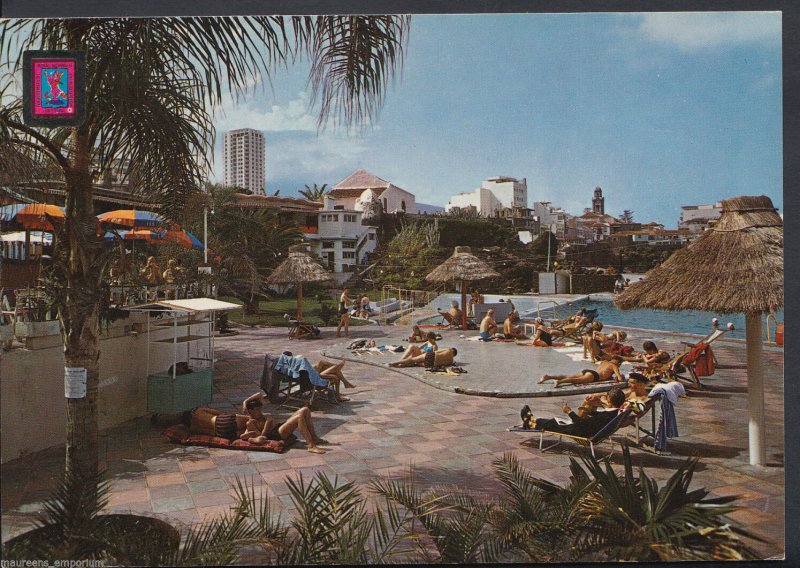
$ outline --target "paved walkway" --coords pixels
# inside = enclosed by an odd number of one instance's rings
[[[247,479],[275,499],[276,508],[291,515],[294,510],[284,478],[302,473],[306,479],[320,471],[363,484],[376,475],[401,475],[413,462],[421,484],[454,483],[492,497],[500,489],[491,476],[491,461],[510,451],[539,476],[558,483],[568,480],[569,456],[579,450],[567,444],[570,452],[546,453],[519,445],[527,436],[505,431],[517,421],[522,400],[457,394],[447,384],[435,389],[414,377],[379,366],[347,362],[344,373],[358,386],[347,393],[352,401],[338,405],[320,404],[313,417],[320,435],[337,444],[325,455],[308,454],[300,442],[284,454],[176,446],[166,441],[146,417],[102,433],[105,460],[111,479],[109,511],[150,514],[182,526],[225,512],[233,502],[232,489],[237,476]],[[718,343],[717,358],[727,367],[707,381],[715,390],[692,394],[677,407],[681,437],[670,442],[671,458],[634,450],[634,463],[643,465],[657,479],[663,482],[688,455],[702,457],[693,484],[709,488],[715,495],[741,494],[743,509],[730,516],[770,542],[756,545],[766,558],[782,554],[784,522],[783,405],[783,353],[765,353],[769,442],[767,468],[748,466],[745,357],[743,345]],[[213,406],[234,411],[243,398],[256,391],[264,353],[290,349],[316,359],[325,351],[336,352],[342,340],[326,329],[322,340],[287,342],[284,329],[247,329],[237,336],[219,340]],[[463,357],[468,376],[454,378],[460,385],[473,383],[494,390],[527,392],[533,379],[552,369],[543,365],[580,370],[585,363],[546,349],[500,344],[468,344]],[[2,540],[27,530],[62,470],[64,451],[62,446],[2,465]],[[527,400],[537,414],[558,414],[562,397],[575,407],[582,397],[559,391],[558,396]],[[401,328],[369,328],[352,329],[360,335],[394,341],[385,334]],[[658,339],[668,349],[680,348],[677,337]],[[459,344],[458,335],[446,337],[442,345]]]

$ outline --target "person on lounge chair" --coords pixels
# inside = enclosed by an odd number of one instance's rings
[[[616,382],[625,382],[618,366],[622,364],[622,358],[618,356],[612,356],[609,361],[601,361],[596,370],[586,369],[575,375],[552,375],[546,374],[537,382],[540,384],[550,380],[554,380],[556,389],[563,384],[588,384],[594,382],[606,381],[611,380],[614,376]]]
[[[432,368],[453,365],[455,356],[457,355],[457,348],[447,348],[435,351],[425,352],[414,356],[390,363],[389,367],[410,367],[415,366]]]
[[[521,412],[523,423],[523,428],[539,430],[589,438],[597,434],[617,416],[620,408],[625,404],[625,395],[619,387],[613,387],[607,394],[609,408],[595,408],[582,416],[575,412],[566,404],[562,407],[563,412],[567,414],[572,422],[564,425],[554,418],[534,418],[528,405],[524,406]]]
[[[636,372],[632,372],[628,374],[628,389],[624,392],[626,401],[634,404],[637,411],[642,410],[648,399],[648,392],[647,387],[649,380],[646,376]],[[607,408],[612,408],[607,393],[594,393],[586,396],[578,412],[580,414],[581,408],[594,408],[598,407]]]
[[[497,332],[498,326],[494,318],[494,309],[489,309],[486,315],[481,321],[479,330],[480,332],[480,338],[483,340],[490,340]]]
[[[451,308],[446,312],[442,312],[441,309],[437,309],[438,313],[443,317],[450,327],[456,327],[461,325],[462,315],[462,311],[459,309],[457,300],[451,300]]]
[[[668,352],[659,349],[653,341],[645,341],[642,346],[643,348],[643,353],[637,354],[630,356],[623,356],[623,360],[630,362],[638,362],[643,363],[645,367],[650,368],[656,367],[670,361],[671,357]]]
[[[264,393],[256,393],[242,403],[242,408],[249,417],[246,423],[246,430],[238,437],[255,445],[264,445],[270,440],[285,440],[297,430],[303,435],[309,452],[320,454],[324,454],[325,450],[317,446],[328,444],[327,441],[317,436],[312,422],[310,409],[306,407],[301,408],[290,416],[285,422],[277,423],[262,413]]]

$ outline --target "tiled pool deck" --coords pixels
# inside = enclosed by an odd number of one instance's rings
[[[590,366],[571,351],[519,347],[512,344],[477,344],[458,337],[462,332],[446,332],[442,345],[456,345],[468,374],[462,377],[440,377],[448,383],[433,386],[384,366],[398,356],[367,355],[345,365],[345,375],[358,386],[347,393],[352,401],[338,405],[320,404],[313,414],[318,433],[336,444],[324,455],[309,454],[300,442],[283,455],[171,445],[145,417],[101,433],[111,484],[109,511],[150,514],[182,526],[225,512],[233,502],[232,491],[237,476],[255,484],[275,499],[275,507],[291,516],[293,509],[284,478],[302,473],[307,478],[320,471],[362,484],[377,475],[401,475],[412,462],[422,483],[454,483],[491,496],[500,490],[491,476],[491,460],[511,451],[537,475],[558,483],[567,480],[570,452],[544,453],[519,444],[526,436],[505,431],[518,420],[522,399],[464,395],[452,391],[458,383],[511,395],[529,391],[543,372],[569,372]],[[765,557],[781,556],[784,549],[784,368],[782,351],[765,352],[766,394],[769,439],[767,468],[748,466],[745,352],[742,344],[717,342],[716,356],[725,367],[706,381],[714,390],[690,394],[677,408],[680,437],[670,442],[671,457],[633,450],[634,463],[643,465],[659,482],[665,480],[688,455],[702,458],[692,484],[710,489],[714,495],[740,494],[742,509],[730,517],[769,541],[754,545]],[[257,389],[264,353],[290,349],[316,360],[322,353],[341,354],[340,340],[327,328],[322,339],[307,342],[287,341],[285,329],[243,329],[240,335],[219,340],[213,406],[232,410]],[[4,541],[28,528],[63,469],[64,447],[57,447],[2,465],[2,536]],[[555,397],[525,399],[538,414],[557,414],[563,398],[575,407],[583,396],[559,391]],[[358,336],[379,337],[379,343],[397,343],[403,328],[351,328]],[[633,344],[651,337],[668,350],[680,349],[679,337],[632,333]],[[290,411],[275,410],[279,418]]]

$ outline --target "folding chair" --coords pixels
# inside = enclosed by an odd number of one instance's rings
[[[295,318],[284,316],[288,321],[289,327],[289,333],[288,335],[289,339],[310,339],[319,337],[320,333],[320,329],[313,325],[300,321]]]
[[[718,365],[716,358],[709,345],[727,333],[728,329],[715,329],[696,343],[686,342],[680,342],[687,348],[682,352],[678,353],[668,362],[661,366],[642,370],[648,377],[652,376],[657,380],[671,381],[676,380],[686,383],[688,387],[699,391],[706,387],[700,382],[699,376],[711,376]],[[697,368],[700,360],[704,359],[702,368]]]
[[[633,436],[626,433],[626,438],[635,444],[637,448],[646,449],[642,442],[644,438],[649,437],[655,439],[656,425],[656,415],[655,406],[660,400],[660,395],[647,399],[643,407],[637,410],[634,408],[626,421],[622,424],[620,428],[635,427],[635,432]],[[651,419],[650,430],[643,426],[645,419],[649,413]]]
[[[613,435],[621,428],[632,413],[630,406],[620,413],[597,433],[591,437],[587,437],[535,429],[524,429],[518,426],[509,429],[509,431],[520,432],[539,433],[539,450],[545,452],[560,445],[562,440],[566,438],[574,440],[580,445],[588,447],[593,458],[597,457],[595,451],[595,446],[607,442],[610,444],[610,452],[606,457],[611,457],[614,452],[614,444]],[[556,436],[557,440],[549,445],[544,447],[544,435]]]
[[[287,406],[298,408],[305,406],[312,407],[314,403],[316,394],[321,391],[327,392],[327,387],[318,387],[312,384],[306,371],[301,371],[299,377],[295,378],[285,373],[276,371],[275,367],[280,356],[267,353],[265,356],[260,383],[261,389],[265,392],[272,403],[277,403],[281,401],[280,406]],[[292,401],[299,404],[294,406],[288,404]]]

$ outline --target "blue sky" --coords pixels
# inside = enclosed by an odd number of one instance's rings
[[[738,195],[767,195],[782,210],[781,14],[732,12],[668,14],[537,14],[413,16],[406,59],[375,126],[361,133],[318,132],[306,88],[307,66],[301,63],[273,74],[272,85],[234,103],[228,100],[217,115],[218,138],[215,159],[216,178],[221,181],[221,133],[234,128],[250,127],[265,131],[267,191],[293,196],[307,184],[335,184],[360,166],[416,194],[418,201],[444,206],[451,194],[475,189],[484,178],[500,175],[527,178],[529,201],[549,201],[577,215],[590,205],[594,187],[602,186],[609,214],[632,208],[635,219],[676,226],[681,205],[708,203]]]

